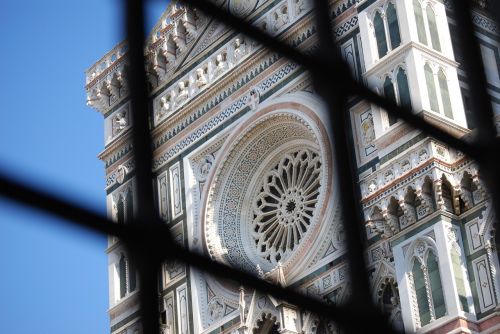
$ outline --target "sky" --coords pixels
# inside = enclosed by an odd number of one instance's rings
[[[1,0],[0,8],[0,172],[8,174],[20,182],[27,183],[84,206],[101,214],[105,214],[104,166],[97,156],[104,148],[102,115],[85,105],[84,71],[122,40],[122,6],[120,0]],[[8,201],[0,197],[0,306],[1,332],[12,334],[88,334],[109,333],[106,238],[74,227],[57,218]],[[157,0],[147,6],[147,27],[151,28],[168,2]]]

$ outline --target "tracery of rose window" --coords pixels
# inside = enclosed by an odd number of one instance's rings
[[[318,154],[308,149],[304,149],[285,155],[273,169],[265,174],[263,183],[254,201],[253,207],[252,235],[257,250],[268,262],[275,263],[284,259],[289,252],[293,251],[308,230],[312,222],[320,190],[321,161]]]

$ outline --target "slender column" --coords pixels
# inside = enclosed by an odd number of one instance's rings
[[[427,267],[423,264],[422,263],[421,268],[423,272],[425,285],[426,290],[427,300],[429,307],[431,322],[435,320],[435,314],[432,296],[432,290],[430,284]],[[428,256],[432,256],[434,255],[430,255]]]
[[[500,293],[498,283],[498,278],[496,274],[496,269],[494,260],[493,255],[493,246],[490,240],[489,239],[486,243],[485,248],[487,253],[487,257],[490,269],[492,280],[493,288],[494,288],[497,305],[500,303]]]

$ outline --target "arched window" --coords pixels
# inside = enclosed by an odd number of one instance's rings
[[[398,21],[396,8],[393,3],[389,2],[385,10],[384,16],[378,9],[373,18],[373,23],[377,45],[378,54],[379,58],[383,57],[391,50],[395,49],[401,44],[401,40]]]
[[[411,272],[410,274],[414,297],[417,302],[418,310],[417,325],[424,326],[437,319],[443,317],[446,313],[446,308],[438,261],[437,257],[433,249],[431,249],[427,243],[422,241],[417,241],[414,252],[417,255],[413,257],[411,264]]]
[[[392,313],[395,308],[399,308],[399,294],[396,282],[395,283],[394,278],[390,278],[388,277],[381,283],[378,292],[378,304],[382,312],[388,315]]]
[[[118,269],[119,278],[120,294],[120,298],[124,298],[128,294],[136,290],[137,284],[137,273],[135,267],[123,253],[122,253],[119,260]]]
[[[427,39],[423,14],[422,8],[420,2],[417,0],[413,0],[413,6],[414,10],[417,29],[418,38],[420,43],[427,44]]]
[[[440,89],[441,99],[443,107],[443,110],[446,117],[453,119],[453,117],[449,92],[447,83],[447,79],[442,69],[440,69],[438,73],[438,81]]]
[[[453,119],[453,114],[450,95],[446,76],[443,69],[440,68],[435,76],[430,65],[426,64],[424,67],[427,89],[429,100],[430,109],[433,111],[444,114],[447,118]],[[437,90],[437,89],[439,89],[439,95]]]
[[[384,96],[391,100],[395,102],[397,102],[396,97],[394,86],[391,79],[387,76],[384,82]],[[390,126],[396,123],[399,120],[393,115],[388,113],[388,117],[389,125]]]
[[[132,191],[130,188],[128,192],[127,191],[126,202],[126,217],[129,222],[134,219],[133,200]]]
[[[125,222],[125,211],[123,198],[124,197],[120,196],[117,205],[117,221],[120,225],[121,224]]]
[[[436,85],[434,79],[434,75],[432,69],[428,63],[424,67],[425,76],[428,95],[429,98],[430,108],[432,111],[439,112],[439,105],[436,90]]]
[[[417,30],[418,39],[420,43],[427,45],[431,47],[435,50],[441,52],[441,48],[438,28],[437,24],[436,15],[434,10],[429,4],[423,7],[421,3],[417,0],[413,0],[413,5],[414,11]],[[424,14],[424,8],[425,10],[425,17]]]
[[[375,15],[374,20],[375,38],[376,36],[377,46],[379,58],[381,58],[387,54],[388,50],[387,41],[385,31],[384,23],[381,15],[379,11]]]
[[[389,3],[386,12],[390,39],[391,49],[393,49],[399,46],[401,42],[397,14],[395,7],[392,3]]]
[[[122,298],[126,296],[127,292],[127,260],[123,254],[122,254],[119,261],[119,269],[118,267],[119,274],[120,294],[120,298]]]
[[[405,72],[402,68],[399,68],[397,74],[397,83],[400,101],[400,105],[409,108],[411,108],[411,101],[409,88],[408,83],[407,76]]]
[[[387,76],[384,82],[384,95],[389,99],[395,102],[397,102],[393,84],[392,81],[389,76]]]
[[[406,74],[403,68],[398,67],[395,73],[395,81],[394,83],[388,75],[385,79],[383,86],[384,96],[390,99],[400,105],[406,107],[411,108],[411,100],[409,88]],[[388,113],[388,121],[390,126],[398,122],[398,118]]]
[[[438,30],[436,22],[436,17],[434,11],[431,7],[432,6],[427,6],[426,11],[429,33],[431,41],[432,47],[434,49],[437,51],[441,51],[441,49],[439,37]]]

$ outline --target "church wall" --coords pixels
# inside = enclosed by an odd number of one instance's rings
[[[498,260],[491,246],[491,215],[487,196],[474,163],[462,155],[398,121],[393,123],[384,110],[352,97],[349,104],[353,146],[355,150],[359,184],[365,218],[368,268],[375,300],[389,315],[394,325],[421,332],[459,330],[490,331],[499,317],[496,307],[499,300]],[[316,97],[309,76],[298,66],[241,35],[208,20],[189,9],[173,3],[156,25],[147,42],[148,68],[152,104],[151,117],[154,151],[153,172],[155,176],[156,206],[161,218],[170,224],[174,239],[189,248],[228,261],[224,248],[214,254],[204,228],[209,195],[218,181],[215,175],[223,168],[230,145],[265,110],[267,106],[277,105],[300,118],[305,106],[311,106],[321,123],[328,124],[328,119]],[[454,21],[448,3],[430,1],[437,18],[441,52],[419,41],[413,4],[411,0],[365,1],[332,1],[333,33],[339,43],[342,56],[350,64],[353,76],[383,95],[388,76],[396,92],[396,102],[402,103],[398,74],[403,71],[407,79],[411,106],[430,122],[463,137],[469,133],[467,98],[468,90],[460,63],[460,54],[452,46]],[[316,333],[321,327],[332,333],[338,332],[334,324],[325,324],[314,316],[291,308],[271,298],[246,289],[242,294],[233,283],[221,281],[176,261],[162,264],[159,286],[162,298],[160,323],[163,333],[234,333],[251,328],[270,329],[275,323],[294,333],[296,329],[284,320],[283,313],[296,318],[296,325],[306,333]],[[105,125],[105,150],[98,156],[105,162],[108,217],[123,223],[129,222],[137,198],[123,195],[134,181],[134,163],[131,156],[131,119],[124,74],[126,70],[126,47],[121,43],[88,71],[87,85],[88,103],[103,113]],[[322,240],[306,239],[312,249],[306,264],[269,267],[260,274],[272,280],[283,269],[286,283],[311,296],[339,304],[350,296],[341,225],[338,219],[334,192],[320,219],[335,222],[321,227]],[[309,5],[303,0],[269,1],[249,1],[257,7],[245,13],[256,25],[308,53],[315,51],[316,36]],[[120,241],[109,238],[110,317],[112,333],[136,333],[138,324],[137,291],[130,291],[130,276],[125,297],[121,291],[120,260],[123,253]],[[395,6],[401,42],[380,58],[373,23],[377,11],[387,12],[390,5]],[[475,19],[488,72],[494,74],[499,64],[497,27],[485,16],[477,11]],[[426,64],[432,65],[434,82],[441,88],[440,71],[444,72],[450,96],[452,115],[446,114],[446,100],[440,95],[433,107],[424,70]],[[427,251],[434,252],[437,263],[429,262],[431,269],[422,269],[423,281],[414,278],[409,253],[428,261]],[[490,94],[500,99],[500,81],[489,73]],[[392,39],[385,16],[386,38]],[[442,301],[435,291],[437,286],[442,288]],[[429,311],[422,310],[425,294]],[[422,244],[422,255],[416,249]]]

